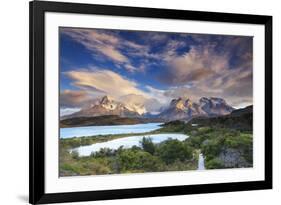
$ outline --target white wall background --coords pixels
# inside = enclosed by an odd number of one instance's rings
[[[1,1],[0,24],[1,22],[0,41],[0,152],[0,204],[11,204],[15,205],[28,203],[28,104],[28,47],[29,43],[28,32],[28,0],[21,0],[7,1]],[[278,117],[281,113],[281,92],[277,89],[281,87],[279,77],[281,73],[281,63],[280,59],[281,51],[280,46],[281,26],[281,7],[278,0],[232,0],[228,1],[222,0],[198,0],[194,1],[180,0],[107,0],[72,0],[72,2],[81,2],[101,4],[164,8],[194,10],[226,12],[273,15],[274,27],[273,26],[274,36],[273,41],[274,53],[273,60],[274,72],[273,78],[274,92],[274,190],[228,193],[208,194],[181,196],[118,200],[80,203],[79,204],[127,205],[134,204],[195,204],[199,205],[204,204],[228,205],[247,204],[277,204],[281,200],[280,187],[281,189],[280,172],[280,157],[281,153],[279,148],[281,140],[279,135],[281,130]]]

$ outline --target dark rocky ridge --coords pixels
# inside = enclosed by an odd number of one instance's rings
[[[252,131],[253,127],[253,105],[243,108],[232,111],[230,114],[224,116],[208,117],[199,117],[195,118],[190,121],[191,124],[197,124],[203,126],[211,126],[227,128],[231,129],[235,129],[243,131]]]

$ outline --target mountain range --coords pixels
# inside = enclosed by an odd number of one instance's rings
[[[64,116],[61,118],[62,120],[66,119],[82,117],[114,116],[118,116],[122,118],[154,118],[161,119],[165,121],[178,120],[183,120],[188,121],[193,118],[198,117],[212,117],[230,114],[235,109],[226,103],[225,99],[213,97],[209,98],[205,97],[200,98],[198,102],[193,102],[189,99],[180,97],[175,99],[172,99],[169,105],[165,108],[158,114],[152,114],[146,111],[144,105],[140,104],[135,104],[130,102],[126,103],[116,101],[106,95],[100,99],[94,101],[90,106],[81,109],[81,110],[70,115]]]

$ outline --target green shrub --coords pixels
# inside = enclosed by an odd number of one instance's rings
[[[207,169],[215,169],[224,168],[223,164],[218,158],[214,158],[205,162],[205,165]]]
[[[202,150],[201,150],[204,155],[205,156],[209,158],[213,158],[217,156],[220,152],[221,150],[221,146],[219,142],[219,140],[215,139],[211,140],[209,140],[207,144],[202,145]]]
[[[109,148],[101,148],[98,152],[94,152],[90,155],[93,157],[109,157],[114,155],[115,153],[115,151]]]
[[[192,159],[192,148],[182,142],[181,142],[177,140],[168,139],[160,144],[157,150],[157,155],[159,155],[162,160],[167,164],[170,164],[174,162],[178,159],[178,160],[183,161]]]
[[[121,172],[125,172],[129,170],[133,170],[152,171],[157,171],[158,169],[159,164],[162,163],[156,158],[158,157],[153,156],[149,153],[141,150],[135,150],[128,149],[124,150],[118,154],[116,159],[121,171]]]

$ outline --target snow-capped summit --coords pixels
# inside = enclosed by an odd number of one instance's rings
[[[100,101],[100,105],[106,109],[109,110],[115,110],[118,106],[119,103],[115,102],[113,99],[107,96],[104,96]]]
[[[139,117],[140,115],[139,113],[131,109],[130,109],[123,103],[116,101],[111,98],[107,96],[103,96],[100,100],[96,100],[92,103],[90,107],[84,108],[79,111],[68,116],[65,117],[67,118],[80,117],[90,117],[108,115],[117,115],[121,117]]]

